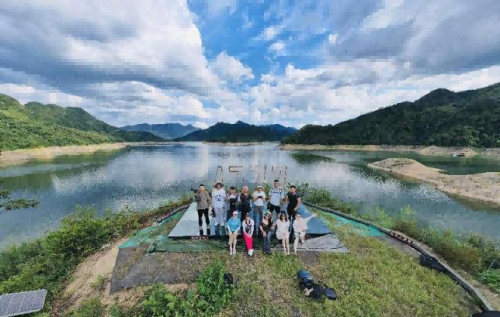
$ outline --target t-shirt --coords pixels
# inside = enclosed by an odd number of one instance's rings
[[[213,203],[214,208],[223,208],[224,206],[226,194],[225,190],[222,188],[220,189],[215,189],[212,191]]]
[[[250,234],[250,231],[251,233],[254,227],[254,223],[255,224],[253,219],[249,219],[248,223],[246,219],[242,222],[242,226],[247,234]]]
[[[262,221],[260,222],[260,226],[261,226],[263,231],[267,233],[268,232],[271,230],[273,224],[272,220],[269,220],[268,224],[266,224]]]
[[[239,209],[241,211],[249,211],[250,209],[250,201],[251,199],[249,194],[243,194],[243,193],[239,195],[239,204],[240,202]]]
[[[238,198],[236,194],[232,195],[231,194],[228,198],[229,204],[229,210],[231,211],[235,211],[237,208],[237,198]]]
[[[255,201],[254,202],[255,206],[263,206],[264,200],[266,199],[266,195],[262,190],[260,193],[257,191],[256,190],[253,194],[253,198],[256,199],[254,198],[260,197],[260,199],[258,199]]]
[[[232,217],[227,221],[226,226],[229,227],[230,231],[233,233],[239,229],[241,224],[239,218],[236,218]]]
[[[287,195],[289,203],[288,204],[288,209],[291,209],[296,207],[298,203],[298,198],[300,198],[300,195],[296,192],[293,194],[290,192],[289,191]]]
[[[276,206],[280,206],[280,201],[284,196],[284,191],[282,187],[276,187],[278,188],[272,187],[269,192],[270,202],[272,205]]]

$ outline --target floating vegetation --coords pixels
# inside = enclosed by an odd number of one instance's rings
[[[31,199],[14,199],[6,202],[1,205],[0,206],[7,210],[21,209],[25,208],[34,207],[39,204],[39,201]]]
[[[328,157],[309,153],[301,152],[296,152],[291,154],[292,158],[296,160],[299,164],[316,164],[322,162],[335,162],[335,159]]]
[[[10,194],[11,193],[7,190],[0,190],[0,199],[4,199],[8,197]]]

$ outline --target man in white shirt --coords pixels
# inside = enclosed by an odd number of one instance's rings
[[[271,188],[269,192],[269,199],[268,208],[271,213],[274,211],[276,216],[275,219],[279,219],[280,209],[280,207],[283,203],[284,196],[284,192],[283,188],[279,185],[279,180],[275,180],[274,183],[274,187]]]
[[[226,193],[224,189],[222,183],[218,182],[212,192],[212,207],[215,213],[215,225],[218,226],[224,226],[225,222],[225,214],[224,209]]]
[[[264,191],[262,186],[257,186],[257,190],[252,194],[255,208],[254,211],[254,220],[257,225],[263,218],[263,214],[264,202],[266,199],[266,195]],[[257,213],[259,217],[257,221]]]

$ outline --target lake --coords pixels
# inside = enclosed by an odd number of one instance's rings
[[[49,161],[33,161],[20,165],[0,168],[0,176],[4,181],[0,188],[11,191],[11,198],[37,199],[41,203],[35,208],[6,211],[0,214],[0,248],[42,236],[48,230],[57,228],[62,218],[73,211],[76,205],[93,205],[102,214],[108,209],[118,212],[127,206],[137,209],[147,209],[156,207],[166,200],[175,198],[201,183],[209,184],[213,182],[218,166],[222,166],[224,173],[218,172],[219,179],[223,174],[226,185],[231,185],[236,181],[241,184],[244,176],[247,183],[259,175],[262,181],[264,173],[263,165],[267,165],[266,174],[267,182],[271,182],[279,175],[272,175],[272,165],[286,166],[286,179],[293,183],[307,182],[313,185],[325,186],[339,199],[355,201],[361,211],[373,210],[378,205],[389,213],[397,213],[407,205],[416,211],[416,217],[426,224],[463,231],[468,230],[492,238],[499,238],[500,208],[495,208],[461,199],[453,199],[425,184],[403,180],[368,168],[368,163],[391,157],[410,157],[426,165],[442,169],[451,174],[463,174],[495,171],[500,173],[500,161],[471,158],[433,157],[387,152],[312,152],[316,154],[334,158],[337,162],[323,162],[316,164],[305,164],[297,161],[290,155],[293,151],[282,151],[274,144],[251,146],[218,146],[199,143],[189,143],[158,146],[138,146],[112,152],[102,152],[86,155],[59,157]],[[229,166],[241,166],[245,168],[238,180],[228,170]],[[248,169],[254,165],[261,165],[254,174]]]

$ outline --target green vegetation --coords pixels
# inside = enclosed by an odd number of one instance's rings
[[[105,311],[105,307],[98,298],[89,298],[91,299],[86,299],[76,311],[66,314],[65,317],[99,317],[104,316]]]
[[[94,290],[97,290],[102,291],[104,288],[105,284],[107,281],[107,279],[101,275],[99,275],[96,281],[91,285]]]
[[[281,141],[286,137],[291,135],[296,130],[277,125],[269,126],[255,126],[239,121],[234,124],[222,123],[218,123],[208,128],[208,129],[196,131],[185,136],[175,139],[175,141],[202,141],[226,143],[247,142]]]
[[[291,154],[291,157],[295,160],[300,164],[304,165],[317,164],[323,162],[333,162],[336,160],[335,159],[324,156],[314,154],[300,151],[302,152],[296,152]]]
[[[54,298],[58,295],[65,283],[76,267],[83,259],[97,251],[105,244],[141,228],[150,218],[158,216],[172,209],[190,202],[192,198],[184,197],[178,201],[169,203],[155,210],[145,213],[137,213],[126,209],[121,213],[115,214],[109,213],[105,218],[96,218],[94,209],[90,207],[77,207],[74,214],[64,219],[61,227],[57,231],[51,232],[44,238],[31,242],[8,248],[0,253],[0,294],[34,290],[44,288],[48,290],[47,301],[44,311],[50,311]]]
[[[9,197],[10,193],[8,190],[0,190],[0,199],[4,199]]]
[[[496,242],[488,240],[481,236],[470,234],[459,234],[451,230],[444,231],[433,228],[427,228],[418,225],[416,220],[412,218],[413,211],[408,207],[403,209],[399,216],[393,217],[386,214],[382,209],[378,208],[372,213],[367,213],[361,214],[357,212],[353,204],[340,201],[334,198],[327,189],[318,188],[312,189],[307,184],[304,186],[305,194],[305,200],[316,205],[325,207],[340,211],[344,213],[354,215],[362,219],[367,220],[393,230],[399,231],[418,241],[419,241],[432,248],[435,253],[440,256],[455,268],[462,269],[498,292],[500,292],[499,274],[500,264],[500,250]]]
[[[325,126],[307,125],[291,136],[285,139],[282,143],[289,144],[366,145],[432,145],[441,146],[500,147],[500,133],[498,129],[500,125],[500,83],[482,89],[460,92],[456,93],[445,89],[436,89],[415,102],[405,102],[381,109],[338,124]]]
[[[106,306],[97,298],[86,299],[77,309],[66,313],[68,317],[104,316],[106,312],[112,317],[195,316],[289,316],[298,315],[306,317],[311,316],[469,316],[470,303],[463,290],[447,276],[421,266],[407,254],[376,239],[363,236],[348,226],[339,226],[335,219],[318,212],[327,225],[331,226],[349,249],[349,253],[302,253],[297,256],[284,256],[280,251],[267,258],[258,250],[255,257],[250,259],[240,252],[236,257],[227,255],[226,250],[206,253],[202,252],[189,254],[197,264],[193,269],[200,273],[195,285],[184,290],[172,291],[161,285],[153,286],[133,308],[122,307],[118,304]],[[127,210],[96,219],[93,208],[78,207],[75,214],[65,219],[60,229],[37,241],[14,246],[0,253],[0,294],[44,288],[49,290],[46,307],[39,317],[48,315],[53,306],[54,299],[61,295],[65,284],[78,264],[86,257],[100,250],[101,246],[136,231],[156,217],[191,200],[187,195],[179,201],[170,203],[146,214]],[[444,254],[444,250],[451,252],[448,257],[457,260],[456,256],[481,257],[480,264],[497,256],[495,246],[480,237],[462,243],[470,246],[466,249],[450,244],[449,236],[436,234],[431,238],[437,242],[441,238],[443,247],[440,254]],[[307,268],[315,278],[334,288],[340,300],[335,301],[315,302],[303,296],[294,279],[297,269]],[[328,191],[304,184],[297,186],[299,191],[306,195],[307,201],[354,213],[351,205],[334,199]],[[411,213],[407,208],[401,218],[390,220],[394,228],[417,227],[411,219],[406,219]],[[170,253],[168,257],[158,257],[158,261],[172,261],[182,266],[184,253]],[[236,288],[225,288],[222,275],[229,271],[237,282]],[[491,267],[490,271],[484,270],[482,275],[493,288],[496,267]],[[388,216],[379,212],[370,218],[387,224]],[[98,290],[107,282],[102,278],[90,282]],[[167,262],[159,265],[174,269]],[[458,261],[458,265],[464,265],[466,261]]]
[[[6,210],[10,210],[21,209],[25,208],[34,207],[39,204],[39,201],[31,199],[27,199],[21,198],[23,199],[16,199],[10,200],[4,203],[0,204],[0,207],[2,207]]]
[[[157,124],[151,124],[144,123],[136,125],[125,126],[120,129],[130,131],[142,131],[149,132],[157,136],[168,140],[177,138],[182,137],[193,132],[201,130],[189,124],[185,126],[181,124],[177,123]]]
[[[206,316],[214,316],[227,306],[231,299],[233,291],[233,288],[226,285],[224,281],[224,275],[226,272],[226,267],[219,261],[214,264],[210,265],[203,271],[198,279],[196,290],[190,290],[177,294],[172,294],[161,284],[156,285],[145,297],[147,298],[139,305],[141,312],[139,316],[144,317],[183,316],[189,317]]]
[[[124,131],[98,120],[82,109],[73,107],[64,108],[56,105],[45,105],[33,102],[23,105],[13,98],[0,93],[0,150],[11,150],[53,146],[82,145],[119,142],[158,141],[164,140],[147,132],[134,132]]]

